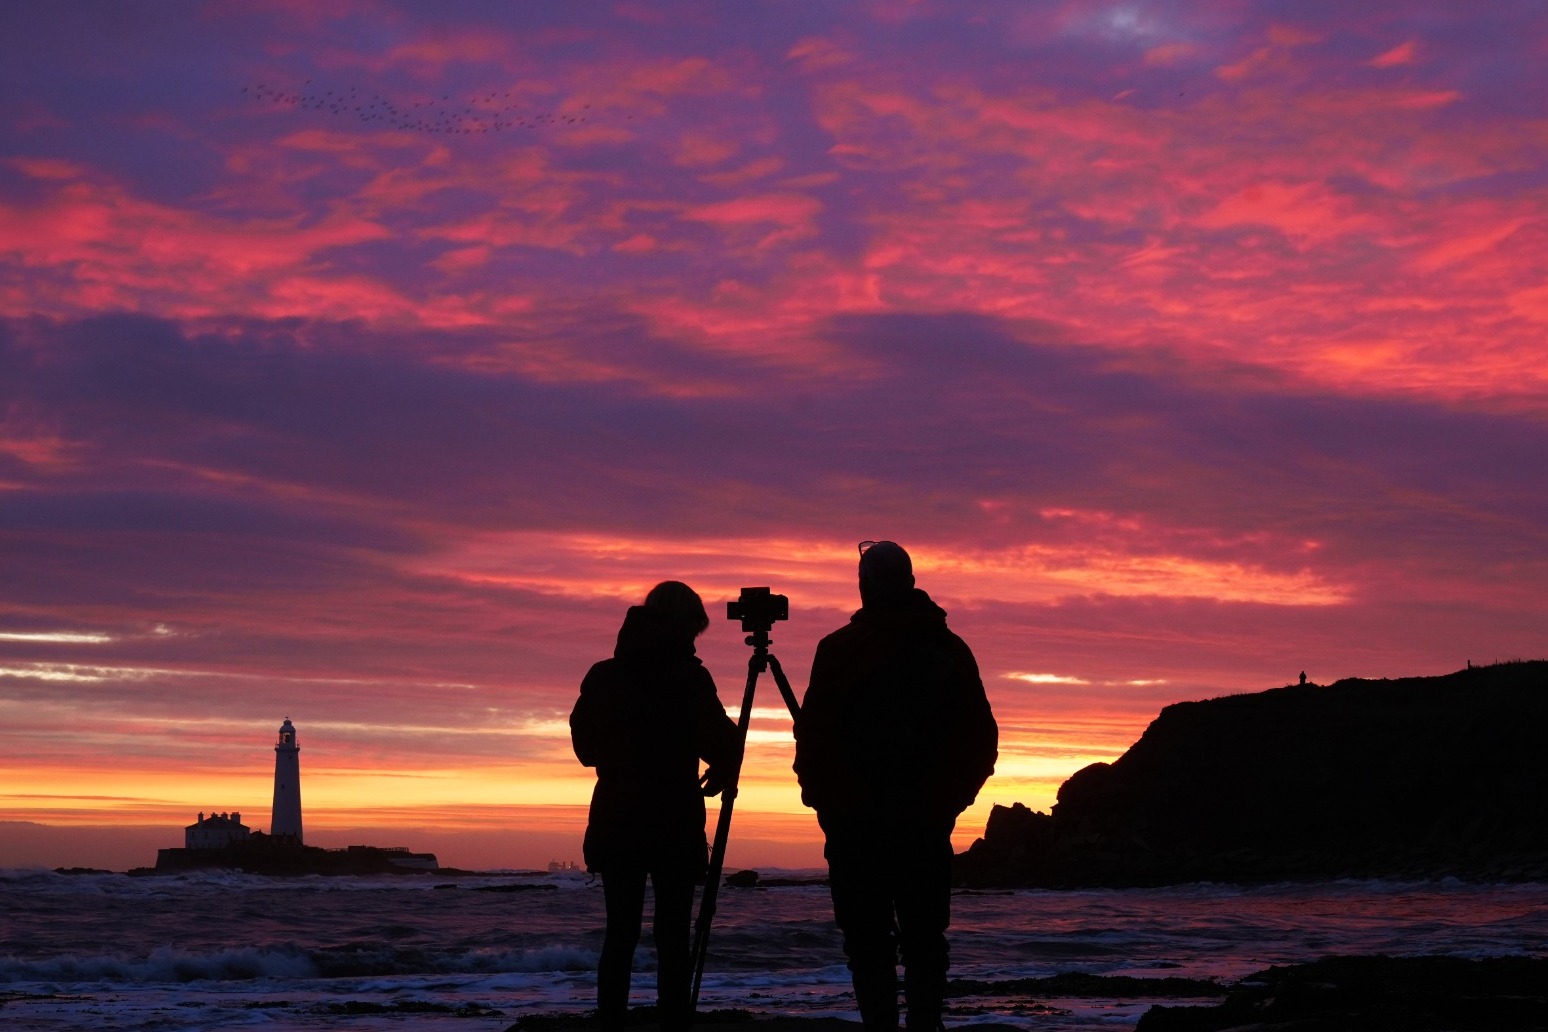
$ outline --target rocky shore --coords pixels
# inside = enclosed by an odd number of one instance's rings
[[[1309,964],[1271,968],[1244,979],[1230,990],[1223,1002],[1210,1007],[1155,1005],[1142,1016],[1134,1032],[1222,1032],[1272,1029],[1287,1032],[1362,1032],[1369,1030],[1500,1032],[1548,1028],[1548,958],[1502,957],[1475,960],[1440,956],[1403,958],[1379,957],[1333,957]]]
[[[955,980],[948,986],[947,1027],[970,1027],[979,1032],[1008,1032],[1056,1022],[1076,1005],[1122,1001],[1183,1001],[1151,1003],[1135,1027],[1135,1032],[1437,1032],[1511,1032],[1548,1027],[1548,958],[1505,957],[1474,960],[1443,956],[1403,957],[1330,957],[1313,963],[1268,968],[1229,986],[1192,979],[1061,974],[1044,978],[978,982]],[[744,1010],[710,1010],[700,1014],[694,1029],[730,1032],[860,1032],[859,1022]],[[539,1014],[523,1016],[505,1032],[588,1032],[596,1027],[593,1014]],[[657,1029],[654,1007],[634,1007],[629,1024],[645,1032]]]

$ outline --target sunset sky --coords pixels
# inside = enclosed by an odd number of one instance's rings
[[[147,866],[202,811],[232,811],[267,831],[276,730],[286,716],[297,726],[309,843],[409,845],[463,867],[525,867],[578,858],[592,775],[573,758],[566,719],[586,667],[610,653],[624,608],[667,577],[695,586],[716,616],[699,649],[734,714],[750,652],[723,609],[742,585],[768,585],[792,600],[773,645],[801,695],[815,642],[853,612],[857,540],[893,538],[976,654],[1002,731],[999,770],[957,828],[967,846],[996,802],[1047,809],[1071,772],[1122,753],[1164,704],[1311,680],[1419,675],[1548,652],[1548,8],[1542,0],[1335,2],[372,3],[6,3],[0,15],[0,865]],[[730,856],[733,865],[819,865],[820,833],[793,786],[789,716],[763,682]]]

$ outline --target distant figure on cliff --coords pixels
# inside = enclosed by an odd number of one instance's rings
[[[805,804],[815,809],[825,835],[831,895],[866,1032],[898,1028],[897,965],[901,946],[908,1030],[934,1032],[940,1025],[949,956],[945,933],[950,921],[951,835],[957,816],[969,805],[992,772],[997,755],[997,729],[971,649],[946,626],[945,612],[915,585],[910,556],[895,542],[861,542],[859,585],[862,605],[847,625],[824,638],[818,645],[804,702],[796,726],[796,770]]]
[[[1307,682],[1307,674],[1303,670],[1299,675],[1299,684],[1304,686]]]
[[[659,1021],[664,1032],[681,1032],[690,1022],[690,924],[695,881],[704,875],[707,863],[705,794],[715,794],[736,760],[740,735],[718,699],[713,679],[695,655],[694,640],[710,623],[700,597],[685,584],[667,580],[651,590],[643,604],[627,610],[612,658],[596,663],[585,676],[570,721],[574,749],[581,762],[598,770],[583,847],[587,869],[602,876],[606,910],[606,930],[598,968],[597,999],[599,1024],[609,1032],[625,1027],[634,952],[640,936],[647,876],[654,895],[653,934],[656,949]],[[699,760],[710,766],[701,783]]]

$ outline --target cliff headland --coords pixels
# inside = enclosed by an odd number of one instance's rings
[[[1310,683],[1165,707],[1123,757],[1078,770],[1061,788],[1051,814],[996,805],[981,839],[957,858],[957,877],[966,886],[1119,887],[1202,881],[1249,882],[1342,878],[1458,878],[1507,881],[1548,880],[1548,768],[1540,758],[1548,714],[1548,661],[1513,662],[1469,668],[1444,676],[1378,680],[1348,679],[1326,686]]]

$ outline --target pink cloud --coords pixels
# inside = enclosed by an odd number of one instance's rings
[[[1198,219],[1197,224],[1206,228],[1252,225],[1271,227],[1298,241],[1320,241],[1330,237],[1370,231],[1376,224],[1350,201],[1336,196],[1320,183],[1302,183],[1264,182],[1254,184],[1223,200],[1212,210]]]
[[[696,133],[692,133],[682,138],[679,143],[676,159],[680,164],[687,166],[698,166],[719,164],[734,156],[739,151],[739,145],[733,141]]]
[[[735,168],[719,173],[704,173],[699,177],[703,182],[720,189],[730,189],[778,174],[786,167],[785,161],[778,157],[771,156],[765,158],[757,159]],[[795,181],[788,181],[781,184],[791,189],[800,189],[804,186],[820,185],[809,179],[799,179]]]
[[[694,56],[675,60],[656,60],[643,62],[627,70],[618,80],[618,90],[627,95],[649,94],[666,97],[678,95],[692,95],[730,91],[735,87],[735,81],[727,70],[706,58]]]
[[[1270,44],[1287,48],[1307,45],[1319,42],[1324,38],[1321,33],[1295,26],[1282,23],[1275,23],[1270,26],[1268,33]]]
[[[51,269],[69,273],[32,299],[33,310],[99,308],[140,309],[159,304],[188,315],[238,309],[255,300],[272,313],[276,297],[270,291],[279,283],[300,273],[321,252],[388,238],[391,232],[380,224],[339,211],[303,226],[295,219],[229,220],[137,199],[115,185],[83,177],[51,190],[43,203],[0,207],[0,230],[6,251],[42,276]]]
[[[1416,40],[1409,40],[1390,49],[1371,59],[1369,63],[1372,67],[1381,68],[1389,68],[1413,64],[1417,60],[1418,44]]]
[[[832,39],[819,37],[810,37],[799,41],[789,48],[786,54],[786,59],[800,64],[805,71],[820,71],[839,68],[849,64],[855,60],[855,54],[847,47]]]
[[[1145,52],[1143,60],[1146,65],[1151,66],[1164,67],[1176,65],[1199,55],[1200,49],[1196,44],[1181,42],[1171,42],[1152,47]]]
[[[1548,283],[1542,286],[1518,291],[1509,296],[1508,301],[1514,311],[1537,322],[1548,322]]]
[[[652,236],[642,233],[638,233],[613,245],[614,250],[623,253],[643,254],[658,250],[659,242]]]
[[[510,49],[502,34],[483,29],[477,30],[462,30],[444,31],[433,38],[416,39],[393,48],[386,56],[387,63],[410,63],[424,65],[439,71],[449,64],[463,62],[495,62],[509,54]]]
[[[1298,67],[1292,51],[1297,48],[1319,42],[1321,38],[1318,34],[1282,24],[1273,24],[1268,31],[1268,44],[1255,50],[1248,56],[1232,64],[1216,68],[1216,76],[1227,83],[1238,83],[1253,77],[1284,75]]]
[[[815,220],[822,210],[821,202],[807,195],[790,193],[770,193],[742,197],[731,200],[693,206],[684,211],[683,218],[708,224],[727,230],[753,229],[764,234],[755,246],[762,248],[816,234]],[[775,227],[765,233],[764,226]]]
[[[1412,265],[1421,273],[1430,273],[1453,263],[1477,258],[1506,241],[1526,225],[1526,221],[1518,217],[1507,217],[1501,222],[1493,222],[1502,214],[1489,205],[1475,215],[1485,223],[1472,231],[1468,231],[1458,226],[1456,232],[1416,257]]]
[[[490,260],[491,250],[486,246],[472,246],[450,250],[430,263],[443,272],[461,272],[486,266]]]

